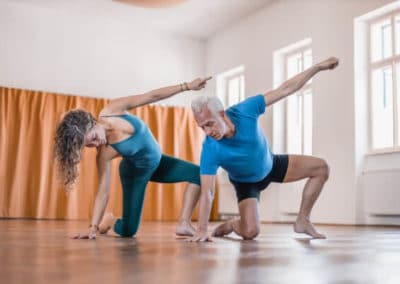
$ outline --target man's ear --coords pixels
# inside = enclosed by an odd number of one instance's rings
[[[222,111],[219,111],[220,116],[224,122],[225,121],[230,127],[232,124],[232,123],[229,118],[226,114],[224,110],[220,110]]]
[[[219,113],[224,122],[228,125],[229,128],[234,129],[235,129],[235,127],[233,123],[226,114],[224,110],[220,111],[219,112]]]

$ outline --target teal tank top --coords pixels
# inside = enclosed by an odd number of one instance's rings
[[[160,147],[150,130],[144,122],[137,117],[131,114],[125,114],[121,115],[111,115],[113,116],[120,117],[124,119],[130,123],[134,128],[134,133],[129,137],[121,141],[109,145],[112,147],[125,159],[127,160],[135,166],[143,168],[156,166],[160,161],[162,155]]]

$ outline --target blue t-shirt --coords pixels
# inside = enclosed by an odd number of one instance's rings
[[[273,161],[268,142],[258,124],[258,117],[265,112],[265,101],[263,95],[256,95],[245,100],[227,109],[226,114],[231,120],[235,126],[236,131],[233,137],[229,138],[223,138],[219,141],[207,136],[203,143],[200,161],[200,173],[203,175],[215,175],[219,166],[226,170],[232,180],[239,182],[257,182],[263,179],[271,170]]]

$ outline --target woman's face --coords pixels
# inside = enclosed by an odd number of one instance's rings
[[[96,123],[93,128],[89,131],[87,133],[85,136],[85,146],[88,147],[97,147],[108,144],[107,143],[107,142],[105,130],[102,126],[97,123]]]

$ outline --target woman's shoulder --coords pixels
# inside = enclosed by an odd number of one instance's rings
[[[106,117],[119,116],[129,114],[127,111],[119,112],[112,111],[112,110],[106,107],[102,109],[99,114],[99,117]]]
[[[102,146],[97,148],[97,157],[99,162],[108,162],[121,155],[118,152],[109,145],[102,145]]]

